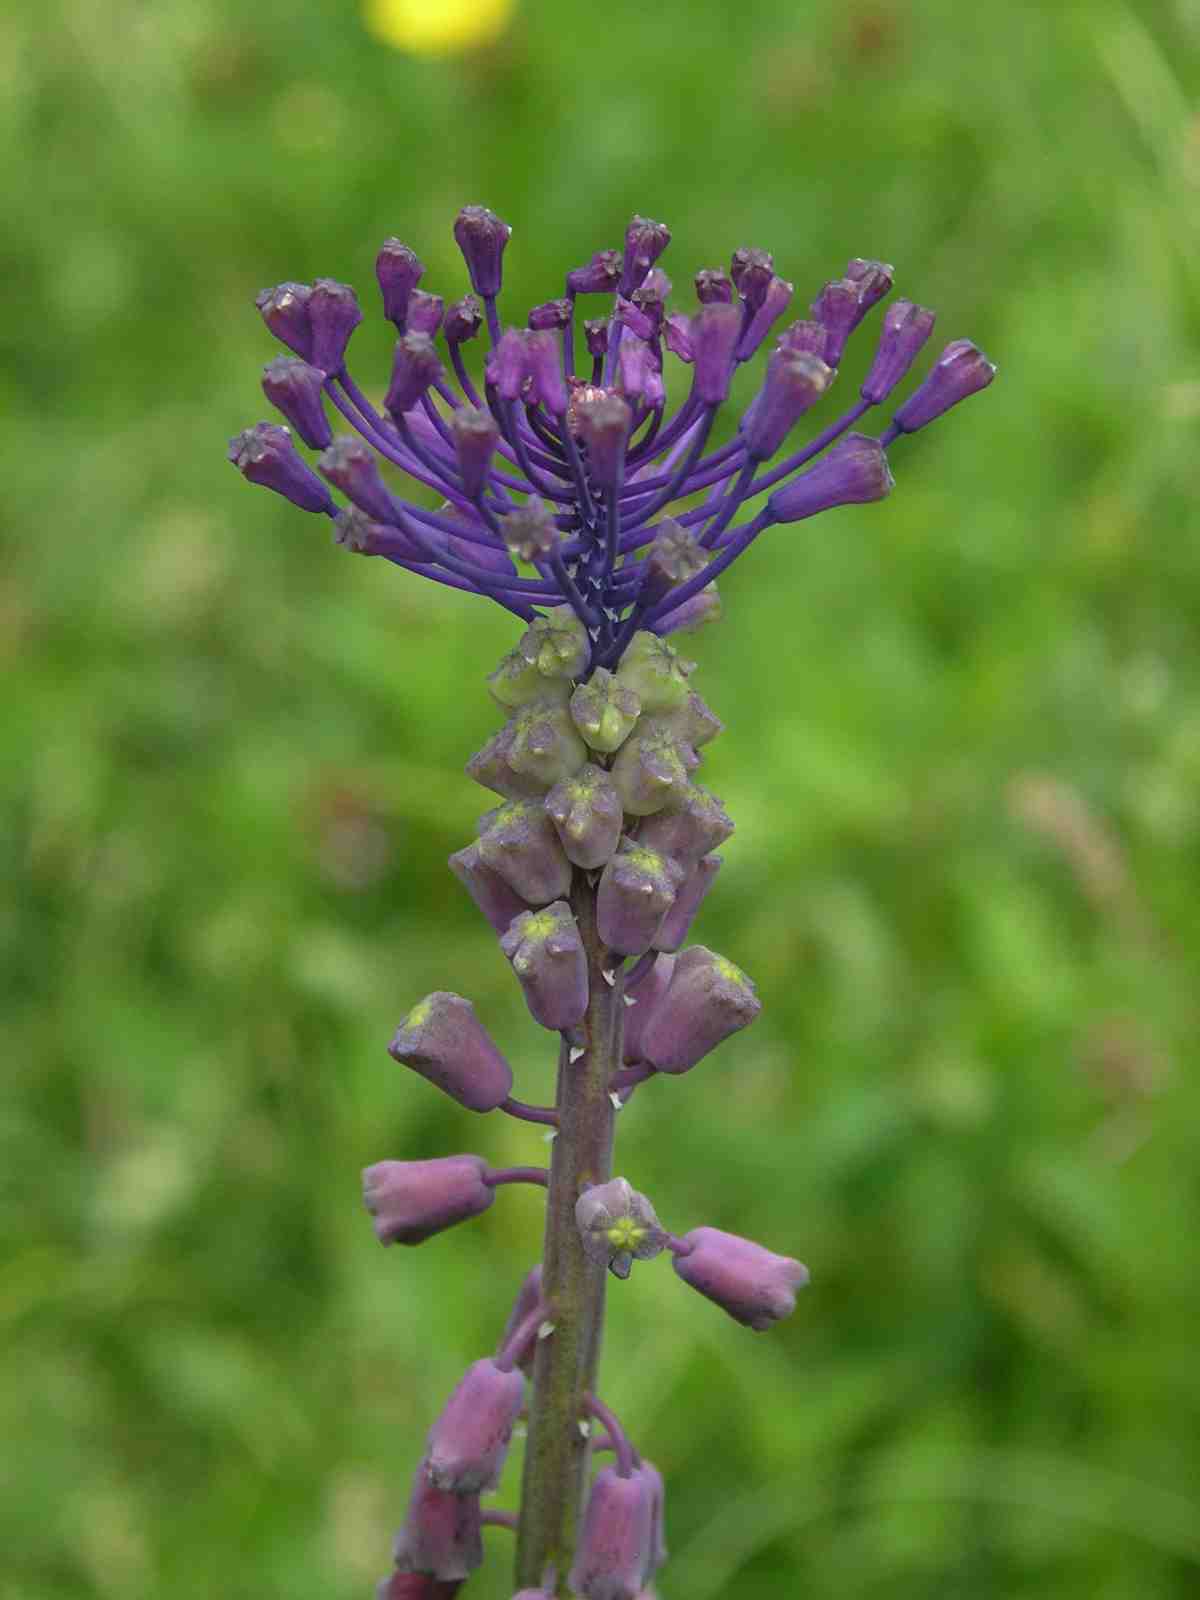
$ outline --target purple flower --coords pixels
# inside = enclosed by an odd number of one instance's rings
[[[396,1536],[393,1552],[395,1565],[401,1570],[425,1573],[443,1580],[464,1580],[483,1562],[479,1499],[477,1495],[440,1489],[429,1478],[427,1461],[422,1460],[416,1472],[405,1522]]]
[[[511,801],[482,818],[479,846],[480,859],[508,883],[511,889],[533,908],[566,898],[571,890],[571,867],[543,805],[535,802]]]
[[[448,865],[470,894],[477,907],[498,933],[505,932],[513,918],[528,907],[501,876],[483,862],[477,842],[450,856]]]
[[[965,398],[989,385],[994,379],[996,368],[969,340],[956,340],[948,345],[922,384],[897,411],[892,425],[902,433],[912,433],[922,428]]]
[[[575,1216],[584,1250],[590,1260],[607,1267],[617,1278],[628,1279],[633,1260],[652,1259],[666,1247],[667,1237],[648,1198],[634,1190],[626,1179],[619,1177],[585,1190],[576,1203]]]
[[[288,428],[261,422],[230,440],[228,457],[248,481],[270,488],[303,509],[310,511],[333,511],[333,503],[329,492],[296,451]]]
[[[461,1155],[414,1162],[385,1161],[366,1168],[362,1173],[364,1205],[374,1219],[375,1233],[381,1243],[414,1245],[460,1222],[480,1214],[492,1205],[495,1190],[484,1182],[487,1164],[477,1156]]]
[[[524,1401],[524,1381],[519,1371],[503,1370],[494,1360],[484,1358],[473,1363],[456,1386],[429,1434],[427,1452],[427,1471],[431,1483],[438,1489],[451,1491],[457,1495],[472,1494],[494,1487],[499,1479],[517,1418]]]
[[[509,1096],[512,1088],[512,1070],[476,1017],[472,1003],[457,994],[441,991],[426,996],[405,1016],[387,1049],[395,1061],[412,1068],[466,1108],[479,1112],[491,1111]]]
[[[411,295],[424,274],[424,266],[411,248],[397,238],[393,237],[386,240],[378,253],[376,261],[376,274],[382,296],[384,316],[394,323],[399,333],[405,332],[407,309]]]
[[[709,1227],[698,1228],[683,1236],[682,1244],[685,1248],[674,1255],[674,1269],[684,1281],[723,1308],[733,1319],[759,1332],[794,1311],[796,1291],[808,1282],[808,1270],[797,1260],[773,1254],[753,1241]]]
[[[501,286],[501,257],[513,230],[487,207],[471,205],[461,209],[454,224],[454,235],[466,262],[474,292],[485,299],[494,299]]]
[[[852,432],[815,465],[772,494],[768,502],[768,513],[776,522],[793,522],[845,504],[869,502],[883,498],[892,490],[893,481],[884,451],[876,439]]]
[[[320,369],[296,358],[277,357],[264,368],[262,387],[267,398],[282,414],[307,446],[314,449],[324,449],[332,441],[332,432],[323,405],[323,386],[326,376]]]
[[[630,839],[625,839],[602,873],[597,898],[597,927],[606,945],[620,954],[641,954],[649,949],[685,877],[685,870],[672,860]]]
[[[501,939],[501,946],[522,986],[531,1015],[542,1026],[558,1032],[578,1025],[586,1011],[589,991],[587,961],[575,919],[565,901],[559,901],[537,911],[526,911],[515,918]]]
[[[935,318],[934,312],[902,299],[892,304],[884,315],[878,346],[872,365],[861,387],[861,396],[872,404],[880,404],[906,375],[933,329]]]
[[[342,371],[348,341],[354,329],[363,318],[354,290],[349,286],[328,278],[318,278],[314,284],[308,299],[308,312],[312,343],[309,359],[314,366],[331,375]]]
[[[676,893],[676,898],[654,937],[652,947],[658,951],[675,952],[682,947],[690,931],[692,924],[722,865],[722,857],[707,855],[697,862]]]
[[[627,990],[623,1053],[625,1063],[632,1065],[643,1061],[642,1040],[646,1025],[668,989],[676,959],[675,954],[659,954],[647,973],[632,990]]]
[[[606,771],[588,762],[578,772],[555,785],[546,796],[545,809],[555,828],[565,853],[573,864],[587,870],[596,870],[604,866],[617,849],[621,836],[623,813],[619,795]]]
[[[572,1590],[587,1600],[637,1600],[653,1560],[654,1485],[648,1477],[637,1471],[623,1478],[614,1467],[605,1467],[597,1474],[589,1494],[583,1526],[569,1580]]]
[[[661,1072],[676,1074],[686,1072],[726,1038],[752,1024],[762,1010],[750,978],[730,961],[697,944],[677,957],[667,993],[657,1004],[641,1035],[642,1056]]]

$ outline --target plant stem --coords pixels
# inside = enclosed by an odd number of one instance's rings
[[[534,1367],[515,1574],[519,1587],[539,1587],[549,1568],[555,1570],[557,1595],[566,1597],[585,1485],[589,1448],[580,1424],[588,1415],[587,1395],[595,1386],[603,1322],[606,1269],[585,1257],[575,1220],[575,1203],[584,1188],[610,1179],[615,1109],[609,1097],[609,1081],[622,1059],[623,1017],[621,962],[601,944],[596,928],[595,891],[582,871],[575,871],[570,901],[588,958],[589,1004],[576,1046],[585,1052],[572,1063],[566,1039],[560,1049],[557,1097],[559,1128],[553,1146],[546,1216],[542,1295],[553,1307],[554,1332],[538,1343]]]

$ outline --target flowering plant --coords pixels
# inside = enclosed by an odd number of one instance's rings
[[[633,1263],[669,1251],[680,1279],[756,1331],[789,1314],[809,1274],[799,1261],[707,1225],[678,1237],[661,1226],[652,1203],[613,1171],[614,1114],[650,1078],[686,1073],[761,1012],[754,984],[732,961],[686,939],[734,828],[719,799],[693,777],[721,723],[691,687],[693,668],[669,640],[719,616],[718,577],[768,528],[890,493],[889,447],[993,380],[994,368],[969,341],[952,341],[877,437],[854,428],[904,380],[933,329],[934,313],[902,298],[884,312],[874,359],[851,407],[806,444],[769,467],[797,422],[833,386],[849,335],[893,286],[890,265],[857,258],[814,299],[810,317],[774,332],[794,293],[764,250],[738,248],[728,270],[700,270],[693,315],[667,311],[671,283],[658,263],[671,237],[663,225],[635,216],[623,244],[566,273],[563,295],[531,310],[526,327],[502,327],[497,303],[510,228],[485,207],[466,206],[454,224],[473,290],[450,305],[419,286],[425,269],[407,244],[386,240],[376,262],[384,312],[398,332],[390,382],[380,411],[348,373],[345,351],[362,314],[352,288],[328,279],[265,290],[257,302],[269,330],[294,353],[266,366],[262,389],[289,426],[260,422],[231,441],[230,457],[245,477],[332,521],[340,545],[498,604],[522,621],[522,634],[487,681],[505,723],[466,768],[499,802],[449,864],[494,930],[536,1022],[559,1038],[556,1106],[536,1107],[513,1097],[513,1072],[467,998],[441,990],[414,1004],[389,1045],[391,1056],[473,1112],[503,1112],[553,1129],[551,1167],[494,1169],[473,1154],[377,1163],[364,1172],[364,1198],[381,1242],[414,1245],[491,1207],[499,1186],[525,1181],[548,1187],[544,1256],[522,1284],[495,1355],[472,1364],[435,1420],[417,1471],[382,1600],[446,1600],[482,1561],[481,1526],[500,1523],[516,1529],[519,1600],[574,1593],[591,1600],[639,1600],[664,1560],[662,1479],[596,1392],[606,1274],[628,1279]],[[729,442],[708,448],[735,371],[771,341],[762,384]],[[481,1510],[480,1495],[497,1483],[517,1420],[529,1415],[520,1513]],[[669,414],[663,350],[692,370],[686,398]],[[381,462],[436,493],[437,506],[397,494]],[[463,349],[486,328],[482,396]],[[576,323],[580,295],[610,300],[609,314]],[[334,438],[327,402],[354,431]],[[318,453],[314,472],[292,437]]]

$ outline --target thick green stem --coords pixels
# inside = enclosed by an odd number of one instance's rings
[[[539,1342],[535,1359],[516,1563],[517,1586],[536,1588],[553,1569],[557,1595],[565,1597],[582,1505],[588,1459],[588,1441],[580,1425],[586,1414],[585,1394],[595,1386],[603,1322],[605,1269],[585,1257],[575,1220],[575,1202],[586,1187],[610,1179],[615,1108],[608,1094],[611,1076],[621,1067],[624,1005],[621,960],[602,946],[596,929],[595,890],[585,873],[576,870],[570,900],[588,956],[590,996],[578,1044],[560,1048],[557,1099],[559,1123],[550,1170],[543,1263],[543,1294],[553,1307],[553,1333]]]

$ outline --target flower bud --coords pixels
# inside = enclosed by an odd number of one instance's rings
[[[535,665],[540,674],[549,679],[573,679],[585,672],[590,656],[590,646],[585,628],[568,605],[553,608],[546,615],[539,615],[522,636],[518,647],[527,660]]]
[[[515,720],[511,719],[470,759],[465,768],[466,775],[475,782],[508,800],[541,799],[547,789],[557,778],[544,782],[533,771],[519,770],[511,764],[510,758],[518,729]],[[540,745],[543,737],[539,735],[536,742]]]
[[[585,319],[583,330],[588,353],[594,358],[602,358],[607,353],[610,322],[608,318]]]
[[[423,562],[428,560],[427,553],[421,549],[398,527],[372,519],[356,506],[340,508],[334,519],[334,535],[335,543],[355,553],[367,556],[382,555],[402,561]]]
[[[384,317],[393,322],[400,334],[405,331],[407,310],[410,297],[423,275],[424,266],[414,252],[395,236],[384,240],[376,259],[376,274],[382,296]]]
[[[684,706],[689,692],[687,681],[696,664],[680,657],[673,647],[650,631],[636,631],[618,662],[616,677],[619,684],[634,691],[639,697],[642,713],[651,713],[671,710]]]
[[[448,345],[455,345],[467,342],[477,336],[482,325],[483,315],[479,300],[472,294],[467,294],[451,304],[446,312],[443,325],[443,332]]]
[[[672,313],[664,319],[663,331],[667,349],[683,362],[691,363],[695,357],[691,334],[691,318],[681,313]]]
[[[639,597],[643,606],[653,606],[667,595],[672,588],[701,572],[711,557],[693,533],[670,517],[664,517],[656,526],[655,537],[646,558],[644,575]]]
[[[569,1578],[571,1590],[586,1600],[638,1600],[652,1553],[653,1519],[653,1484],[638,1470],[623,1479],[611,1465],[598,1472],[590,1491],[581,1534]]]
[[[277,357],[264,368],[262,386],[265,396],[281,413],[307,446],[320,451],[332,441],[332,431],[323,406],[323,386],[325,374],[316,367],[292,357]]]
[[[690,872],[703,856],[716,849],[733,834],[734,824],[715,795],[698,784],[689,784],[677,807],[645,818],[639,825],[637,835],[639,842],[676,860]]]
[[[587,748],[579,736],[566,708],[554,700],[548,698],[530,703],[517,709],[509,719],[510,736],[506,757],[509,766],[515,773],[533,780],[542,792],[580,770],[588,759]]]
[[[516,915],[529,908],[499,875],[480,859],[478,843],[476,842],[449,857],[449,866],[471,896],[477,907],[497,933],[504,933]]]
[[[394,353],[391,379],[385,399],[385,408],[394,417],[399,417],[416,405],[431,385],[441,379],[444,370],[432,341],[427,334],[413,332],[404,334],[397,342]]]
[[[621,275],[621,254],[610,249],[594,252],[588,265],[571,270],[566,276],[566,286],[569,294],[611,292],[617,288]]]
[[[653,317],[631,300],[618,297],[616,304],[616,317],[639,340],[647,341],[653,338],[657,332],[657,327]]]
[[[308,305],[312,290],[310,285],[293,282],[287,282],[262,291],[256,297],[256,304],[270,332],[304,361],[309,361],[312,345],[312,334]]]
[[[703,306],[691,320],[690,333],[694,364],[694,387],[696,398],[704,405],[721,405],[727,399],[737,345],[741,334],[742,314],[739,307],[714,300]]]
[[[632,422],[632,412],[626,400],[615,391],[587,389],[577,392],[573,402],[574,415],[573,428],[585,446],[591,475],[602,490],[619,487],[622,479],[626,445]]]
[[[636,693],[606,669],[598,667],[588,682],[575,688],[570,701],[570,715],[590,748],[605,753],[611,753],[618,749],[633,729],[641,710],[641,703]]]
[[[596,903],[597,928],[604,943],[620,955],[640,955],[649,948],[687,873],[675,861],[629,839],[623,839],[617,853],[610,859],[601,876]]]
[[[726,1038],[750,1025],[762,1011],[750,978],[731,962],[698,944],[682,952],[676,959],[668,991],[647,1022],[641,1038],[642,1056],[660,1071],[675,1074],[685,1073]]]
[[[720,269],[706,269],[697,272],[694,281],[697,298],[702,304],[721,303],[730,304],[734,296],[734,285],[729,275]]]
[[[618,361],[618,387],[627,400],[651,406],[661,403],[664,394],[657,355],[653,347],[638,336],[626,336],[620,346]]]
[[[793,323],[783,331],[777,342],[777,349],[799,354],[813,355],[823,360],[828,337],[827,331],[820,322],[801,320]]]
[[[675,901],[661,924],[652,944],[652,948],[673,953],[680,949],[688,936],[692,923],[722,864],[722,857],[709,855],[702,858],[694,867],[677,892]]]
[[[528,327],[532,330],[561,330],[567,326],[573,313],[573,303],[569,298],[561,297],[541,304],[531,309],[527,319]]]
[[[719,620],[722,614],[722,606],[716,581],[709,583],[703,590],[684,601],[661,618],[655,626],[663,638],[678,633],[694,633],[702,627]]]
[[[413,1162],[385,1161],[363,1169],[363,1202],[374,1219],[375,1234],[382,1244],[415,1245],[446,1229],[488,1210],[494,1199],[495,1191],[483,1181],[488,1167],[482,1159],[470,1154]]]
[[[924,380],[896,412],[892,424],[902,432],[910,433],[917,431],[972,394],[989,385],[994,379],[996,368],[969,340],[956,340],[949,343]]]
[[[543,499],[535,494],[500,520],[501,533],[509,549],[524,562],[532,563],[547,556],[559,542],[559,534],[553,510]]]
[[[455,1388],[428,1436],[428,1479],[437,1489],[450,1491],[457,1495],[474,1494],[497,1486],[516,1421],[524,1400],[524,1381],[519,1371],[503,1370],[486,1357],[473,1363]]]
[[[328,490],[295,449],[290,432],[286,427],[267,423],[259,423],[230,440],[227,456],[249,482],[270,488],[302,509],[314,512],[332,512],[334,504]]]
[[[737,361],[743,362],[749,359],[763,343],[771,327],[786,310],[794,291],[794,285],[778,276],[773,276],[767,286],[763,299],[755,311],[740,338],[737,350]]]
[[[483,1562],[479,1496],[439,1489],[429,1479],[427,1462],[422,1460],[415,1475],[406,1521],[396,1537],[393,1552],[395,1564],[400,1570],[427,1573],[441,1580],[463,1580]]]
[[[521,1326],[542,1303],[542,1267],[539,1263],[528,1272],[515,1299],[497,1348],[497,1354],[503,1351]],[[517,1365],[528,1374],[532,1367],[537,1344],[532,1343],[526,1348]]]
[[[541,803],[530,801],[511,801],[483,818],[479,843],[480,859],[501,876],[528,905],[538,907],[567,897],[571,884],[571,868],[552,824]]]
[[[796,1290],[808,1283],[808,1270],[797,1260],[772,1254],[763,1247],[747,1239],[709,1227],[699,1227],[685,1235],[682,1242],[692,1248],[674,1255],[674,1269],[681,1279],[720,1306],[738,1322],[757,1331],[764,1331],[771,1323],[791,1314],[795,1307]]]
[[[595,1185],[585,1190],[576,1203],[575,1215],[585,1255],[595,1263],[605,1266],[621,1279],[629,1278],[633,1260],[651,1259],[662,1252],[667,1238],[647,1197],[633,1189],[626,1179],[619,1177],[601,1185]]]
[[[880,300],[890,292],[894,279],[894,268],[892,264],[870,259],[854,258],[847,265],[845,276],[857,285],[861,312],[863,316]]]
[[[676,960],[674,954],[659,954],[650,970],[626,996],[629,1003],[626,1008],[623,1044],[623,1060],[628,1066],[643,1061],[642,1040],[645,1026],[657,1005],[667,992]]]
[[[621,277],[619,283],[619,292],[627,297],[642,283],[650,269],[665,250],[671,239],[669,228],[635,214],[626,230]]]
[[[511,1068],[475,1015],[471,1002],[451,992],[437,991],[422,999],[401,1022],[387,1050],[394,1060],[413,1069],[463,1106],[478,1112],[491,1111],[510,1095],[513,1083]]]
[[[596,870],[604,866],[614,853],[619,843],[623,820],[621,801],[606,771],[588,762],[576,774],[557,783],[546,796],[545,809],[555,828],[567,857],[573,864],[586,870]]]
[[[340,435],[318,456],[317,465],[322,474],[373,520],[387,524],[396,521],[395,502],[383,479],[375,456],[365,443],[351,435]]]
[[[558,418],[565,412],[568,400],[567,389],[564,381],[558,342],[550,329],[542,327],[528,331],[526,342],[526,364],[530,380],[530,400],[541,404],[550,415]]]
[[[472,205],[461,209],[454,225],[454,236],[464,257],[474,292],[487,300],[498,295],[501,283],[501,257],[513,230],[488,208]]]
[[[521,984],[531,1014],[540,1025],[555,1032],[571,1028],[582,1020],[588,1006],[588,963],[575,919],[566,901],[560,900],[538,911],[525,912],[516,917],[499,942]]]
[[[410,298],[407,315],[407,333],[424,335],[432,340],[441,328],[444,314],[444,300],[442,296],[415,289]]]
[[[680,802],[687,788],[689,773],[700,763],[695,751],[681,740],[676,732],[666,724],[642,721],[618,751],[611,769],[612,777],[626,812],[637,817],[647,816]]]
[[[697,693],[693,692],[688,695],[686,706],[662,719],[675,728],[681,738],[691,745],[700,748],[712,741],[724,730],[724,725]]]
[[[837,368],[849,337],[862,316],[857,285],[847,277],[827,283],[811,306],[813,316],[827,331],[822,357],[830,367]]]
[[[878,440],[852,432],[838,442],[814,465],[776,490],[768,499],[768,511],[776,522],[795,522],[840,505],[875,501],[886,497],[894,483],[885,454]]]
[[[873,404],[880,404],[906,375],[933,329],[936,313],[902,298],[890,306],[884,315],[878,346],[870,369],[861,387],[861,396]]]
[[[473,501],[478,499],[486,482],[493,454],[499,438],[499,430],[490,412],[468,405],[462,405],[452,412],[448,424],[453,441],[464,494]]]
[[[775,453],[797,420],[823,396],[834,378],[833,370],[817,357],[776,350],[769,359],[763,386],[741,421],[741,429],[748,456],[755,461],[765,461]]]
[[[318,278],[314,284],[307,303],[312,337],[311,352],[308,358],[312,365],[331,375],[340,372],[344,365],[346,348],[353,330],[363,319],[354,289],[329,278]]]
[[[763,303],[774,275],[772,255],[767,251],[750,247],[741,247],[734,252],[731,262],[730,276],[739,293],[753,312]]]
[[[571,693],[569,678],[545,675],[538,670],[536,655],[527,655],[518,644],[504,656],[496,669],[486,680],[489,692],[497,704],[508,710],[535,699],[554,698],[565,704]],[[540,640],[534,640],[532,648],[540,654]]]

